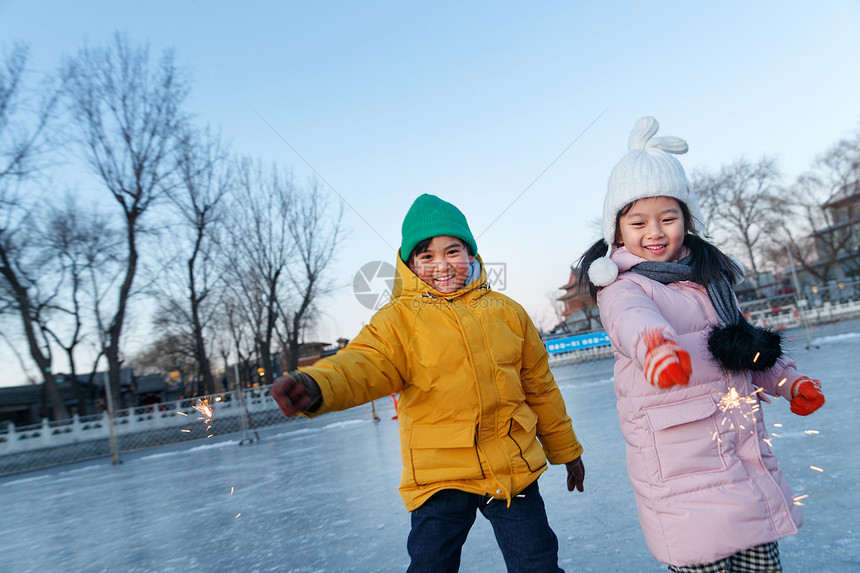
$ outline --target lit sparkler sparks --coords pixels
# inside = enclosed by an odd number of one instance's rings
[[[755,420],[751,415],[759,410],[760,406],[756,394],[763,390],[759,388],[749,395],[741,395],[735,387],[731,387],[720,399],[717,405],[721,412],[725,413],[732,409],[736,409],[740,411],[744,419],[753,424]],[[729,421],[729,430],[735,430],[735,423],[726,415],[721,422],[722,427]],[[744,424],[739,423],[738,428],[742,430],[748,429]],[[749,411],[740,407],[744,404],[750,404]],[[720,441],[716,431],[712,439]]]
[[[193,405],[192,407],[203,415],[207,421],[212,419],[213,413],[212,409],[211,409],[209,400],[205,399],[202,399],[198,401],[198,403]]]
[[[731,409],[740,408],[742,404],[753,404],[756,410],[758,406],[758,401],[755,394],[763,390],[759,388],[751,394],[746,396],[741,396],[735,387],[731,387],[727,393],[722,396],[718,404],[718,406],[723,413]]]
[[[202,422],[207,425],[205,432],[209,432],[211,430],[212,426],[211,422],[214,414],[212,409],[210,400],[205,398],[199,400],[197,403],[192,405],[192,408],[199,412],[203,416],[200,416],[196,419],[204,421]],[[177,411],[176,414],[182,415],[187,417],[188,413],[181,411]],[[180,430],[185,433],[191,433],[191,430],[187,429]],[[209,433],[206,438],[211,438],[215,434]]]

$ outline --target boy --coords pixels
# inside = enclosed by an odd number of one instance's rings
[[[490,291],[473,234],[459,209],[431,194],[418,197],[404,219],[393,297],[347,347],[335,355],[277,380],[270,391],[284,414],[310,416],[348,408],[399,392],[399,415],[403,468],[400,491],[413,523],[407,544],[411,562],[408,573],[458,571],[462,546],[479,510],[489,519],[509,571],[557,571],[558,540],[549,525],[536,481],[549,462],[567,465],[569,491],[583,491],[584,471],[579,445],[558,388],[548,366],[546,349],[524,309],[506,296]]]

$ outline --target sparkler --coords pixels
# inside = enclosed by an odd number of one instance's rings
[[[202,415],[197,418],[198,420],[202,420],[207,426],[205,431],[208,432],[212,427],[211,423],[214,413],[211,406],[211,400],[204,398],[197,401],[197,403],[191,406]],[[177,411],[176,414],[188,417],[188,413],[181,411]],[[184,433],[191,433],[191,430],[187,429],[181,429],[180,431]],[[208,434],[206,438],[212,438],[215,434]]]
[[[205,423],[207,423],[212,420],[213,412],[210,406],[210,401],[206,399],[202,399],[198,401],[198,403],[193,405],[192,407],[199,412],[204,415]]]
[[[202,419],[204,424],[207,424],[206,432],[208,432],[211,428],[211,421],[213,416],[213,412],[210,405],[210,400],[204,399],[200,399],[196,405],[195,403],[192,407],[204,416],[197,419]],[[208,434],[206,438],[212,438],[214,434]]]
[[[193,409],[200,413],[196,420],[202,420],[203,423],[207,425],[206,429],[207,433],[212,427],[212,420],[214,416],[214,412],[212,408],[212,399],[202,398],[192,405]],[[232,498],[235,492],[235,486],[230,486],[230,490],[229,494]],[[178,410],[176,413],[187,417],[189,414]],[[179,431],[186,433],[191,433],[191,430],[183,428]],[[242,512],[235,514],[234,519],[241,518]],[[206,438],[212,438],[214,434],[208,434]],[[214,401],[221,401],[220,397],[216,397]],[[224,483],[229,486],[229,481]],[[219,452],[223,450],[223,448],[219,448]]]
[[[731,387],[727,393],[722,396],[718,404],[721,411],[725,412],[731,409],[740,408],[742,404],[753,404],[753,411],[758,410],[758,401],[755,395],[763,390],[759,388],[749,395],[741,396],[735,387]]]
[[[734,409],[739,410],[742,414],[743,418],[753,423],[752,414],[760,409],[756,394],[764,389],[759,388],[749,395],[744,396],[739,393],[736,388],[732,387],[719,399],[718,406],[721,412],[726,413]],[[793,497],[793,504],[800,506],[806,505],[800,501],[808,498],[810,494],[801,494]],[[805,435],[817,435],[821,432],[817,430],[804,430]],[[814,471],[823,473],[824,469],[810,464],[809,468]],[[763,438],[763,441],[772,447],[772,441],[768,438]],[[713,433],[713,439],[719,441],[718,430]],[[784,424],[778,423],[773,423],[774,428],[782,428]],[[786,383],[788,379],[784,378],[778,383],[779,387]],[[722,419],[721,425],[724,425],[729,418],[728,415]],[[748,410],[741,407],[745,404],[750,404],[751,406]],[[781,437],[778,433],[770,433],[774,437]],[[732,422],[729,429],[734,430],[734,423]],[[743,425],[739,424],[739,429],[745,429]],[[805,482],[800,489],[806,487]]]
[[[760,408],[756,394],[762,391],[761,387],[749,395],[741,395],[735,387],[731,387],[720,399],[717,405],[722,413],[726,413],[730,410],[736,409],[742,413],[742,417],[750,423],[754,423],[753,413],[757,412]],[[730,421],[729,429],[734,431],[734,423],[727,414],[722,420],[721,425],[725,425],[726,421]],[[745,404],[752,405],[749,409],[741,408]],[[738,424],[739,429],[746,429],[746,425]],[[716,431],[713,438],[718,440]]]

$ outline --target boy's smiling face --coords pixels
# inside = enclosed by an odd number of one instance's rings
[[[463,287],[468,276],[470,265],[474,258],[470,255],[464,242],[457,238],[449,236],[435,236],[430,242],[425,250],[414,255],[409,262],[409,268],[425,283],[441,293],[451,293]]]

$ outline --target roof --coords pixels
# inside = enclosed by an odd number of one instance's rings
[[[822,206],[822,208],[833,208],[842,206],[860,201],[860,181],[855,181],[855,182],[847,184],[839,188]]]

